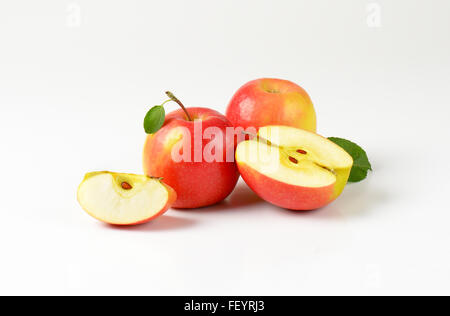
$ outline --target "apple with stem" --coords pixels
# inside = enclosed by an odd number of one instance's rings
[[[239,178],[239,174],[234,158],[235,134],[227,133],[227,129],[235,130],[225,116],[216,111],[207,108],[195,107],[186,108],[172,93],[166,92],[170,99],[165,102],[174,101],[182,108],[165,116],[163,105],[154,107],[148,112],[144,122],[144,128],[148,134],[143,151],[143,166],[145,174],[149,176],[163,177],[165,182],[177,192],[177,201],[172,205],[176,208],[196,208],[208,206],[219,202],[226,198],[233,190]]]
[[[313,210],[324,206],[336,199],[342,192],[347,182],[353,163],[353,159],[345,150],[326,138],[304,130],[285,126],[267,126],[260,128],[256,139],[241,142],[236,148],[236,161],[242,177],[252,190],[265,200],[280,207],[293,210]]]
[[[236,127],[251,128],[257,128],[270,125],[284,125],[298,128],[314,132],[316,131],[316,116],[313,104],[307,92],[301,87],[291,81],[271,78],[263,78],[248,82],[240,88],[233,96],[227,108],[226,115],[230,122]]]
[[[88,173],[80,185],[77,194],[78,200],[83,209],[90,215],[95,218],[106,223],[114,225],[133,225],[145,223],[163,214],[173,204],[176,199],[176,192],[169,186],[165,184],[158,178],[152,178],[142,175],[127,174],[104,171]]]

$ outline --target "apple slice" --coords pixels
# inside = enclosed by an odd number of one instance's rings
[[[337,198],[343,190],[347,182],[353,163],[352,157],[343,149],[329,140],[317,134],[303,130],[285,126],[267,126],[259,129],[258,133],[259,139],[241,142],[238,146],[236,152],[236,159],[239,170],[244,180],[255,193],[268,202],[281,207],[294,210],[310,210],[322,207]]]
[[[173,189],[159,180],[142,175],[124,174],[104,171],[88,173],[78,188],[78,200],[83,209],[91,216],[101,221],[115,225],[133,225],[145,223],[163,214],[172,204],[176,199],[176,194]]]

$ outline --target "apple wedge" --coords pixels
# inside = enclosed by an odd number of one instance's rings
[[[338,197],[343,190],[347,182],[353,163],[352,157],[343,149],[329,140],[317,134],[296,128],[284,126],[267,126],[259,129],[258,139],[241,142],[236,149],[236,159],[239,170],[244,180],[255,193],[268,202],[281,207],[294,210],[313,210],[326,205]]]
[[[176,199],[176,194],[173,189],[159,180],[142,175],[124,174],[104,171],[88,173],[80,185],[77,194],[79,203],[86,212],[93,217],[101,221],[114,225],[133,225],[145,223],[163,214],[172,204]]]

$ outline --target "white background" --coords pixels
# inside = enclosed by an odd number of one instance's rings
[[[100,1],[2,0],[0,7],[0,113],[1,165],[0,294],[168,294],[181,295],[450,294],[449,134],[450,98],[450,2],[445,0],[422,1],[404,0],[229,1]],[[154,222],[133,228],[115,228],[99,223],[84,213],[76,202],[76,189],[86,171],[105,170],[142,173],[141,156],[145,135],[141,123],[148,108],[165,100],[164,91],[170,89],[189,106],[205,106],[224,112],[233,93],[245,82],[261,77],[276,77],[292,80],[308,90],[318,114],[318,132],[324,135],[345,137],[364,146],[375,169],[365,182],[349,185],[337,202],[317,211],[304,213],[285,211],[261,201],[242,182],[225,202],[213,207],[192,211],[170,211]]]

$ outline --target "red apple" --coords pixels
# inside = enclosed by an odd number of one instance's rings
[[[251,81],[241,87],[233,96],[227,108],[226,115],[229,120],[234,126],[246,129],[250,127],[258,129],[263,126],[272,125],[282,125],[294,127],[314,132],[316,131],[316,116],[313,104],[309,96],[305,90],[296,84],[287,80],[265,78]]]
[[[345,187],[353,164],[353,159],[346,151],[331,141],[314,133],[290,127],[280,126],[267,126],[259,129],[259,140],[252,140],[241,142],[236,149],[236,160],[242,177],[252,190],[265,200],[275,205],[292,210],[312,210],[326,205],[338,197]]]
[[[235,146],[233,133],[227,133],[227,128],[232,129],[232,125],[225,116],[216,111],[206,108],[195,107],[186,109],[192,120],[190,120],[182,109],[174,111],[166,116],[163,126],[156,133],[148,135],[144,148],[143,163],[145,173],[150,176],[160,177],[177,192],[177,201],[172,205],[176,208],[196,208],[211,205],[219,202],[226,198],[233,190],[240,176],[233,158]]]

